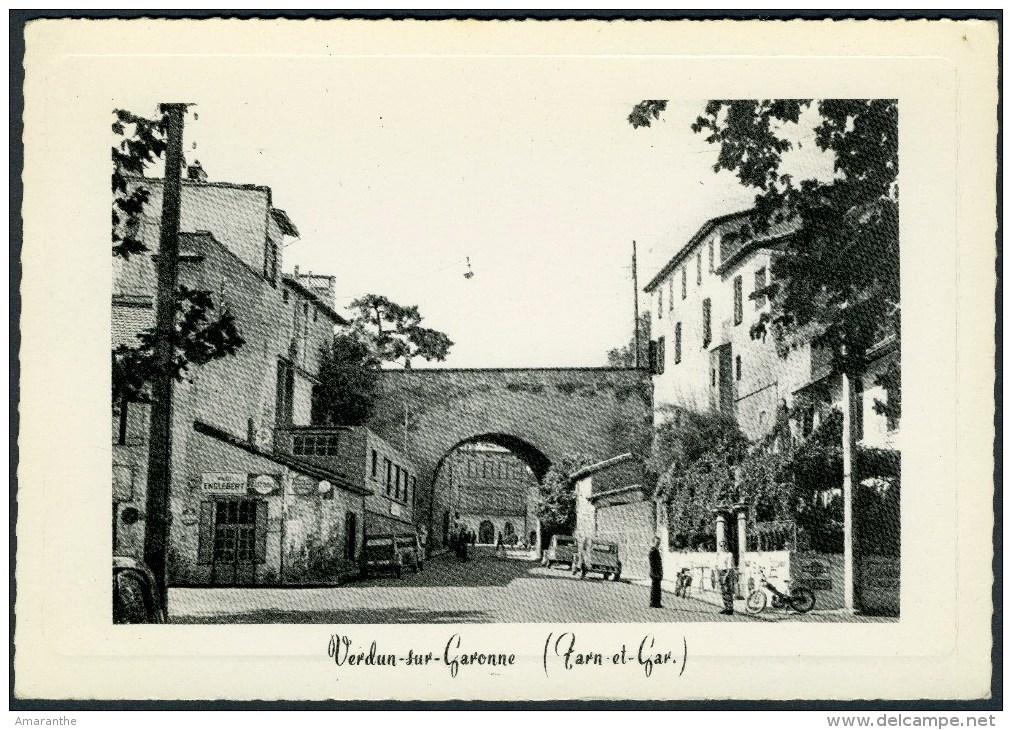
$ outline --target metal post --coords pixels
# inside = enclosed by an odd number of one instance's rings
[[[174,351],[178,247],[181,202],[182,136],[187,104],[172,103],[160,105],[168,124],[159,248],[157,258],[156,334],[155,350],[156,373],[151,382],[151,406],[149,436],[149,453],[146,492],[146,517],[144,559],[154,575],[161,604],[167,612],[167,576],[166,559],[168,544],[170,511],[172,402],[174,381],[170,366]]]

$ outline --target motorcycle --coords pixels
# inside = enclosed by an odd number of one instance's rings
[[[760,614],[766,607],[768,602],[772,603],[772,608],[791,608],[800,613],[805,614],[814,607],[816,600],[814,592],[809,588],[802,586],[791,588],[789,580],[786,592],[781,590],[768,579],[764,570],[760,567],[760,586],[749,593],[746,602],[746,609],[749,614]]]

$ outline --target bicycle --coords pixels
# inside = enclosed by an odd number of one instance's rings
[[[749,593],[746,602],[746,611],[751,614],[759,614],[765,609],[769,600],[768,596],[772,596],[772,608],[785,608],[789,607],[802,614],[809,612],[815,606],[816,598],[814,592],[805,586],[790,587],[790,580],[786,581],[787,585],[787,592],[783,592],[770,582],[762,568],[760,568],[760,586]]]

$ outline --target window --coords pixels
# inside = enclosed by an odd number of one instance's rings
[[[338,456],[339,434],[296,434],[293,438],[293,455],[300,456]]]
[[[683,266],[682,269],[681,295],[682,299],[685,299],[687,296],[687,266]]]
[[[283,359],[278,359],[276,390],[276,411],[275,418],[277,426],[284,428],[291,426],[293,421],[294,385],[294,371],[291,364]]]
[[[743,319],[742,281],[742,280],[741,275],[734,277],[733,283],[734,293],[734,324],[738,325],[742,323]]]
[[[276,287],[278,270],[278,244],[268,238],[265,247],[264,276]]]
[[[711,386],[714,387],[716,386],[716,369],[714,368],[715,369],[711,369]]]
[[[402,473],[400,465],[395,466],[395,482],[394,495],[396,499],[400,498],[401,489],[401,485]]]
[[[318,311],[314,306],[313,310],[313,314],[312,319],[314,323],[318,321]]]
[[[713,240],[709,240],[708,249],[709,272],[714,272],[714,265],[715,245]]]
[[[370,474],[372,478],[376,478],[378,470],[378,455],[376,450],[372,448],[371,453],[371,463]]]
[[[392,489],[392,464],[391,460],[384,457],[386,494],[390,496]]]
[[[762,267],[755,271],[754,288],[755,309],[758,310],[762,308],[766,302],[766,296],[759,294],[766,286],[766,267]]]
[[[664,300],[663,293],[663,288],[658,288],[657,293],[658,298],[657,301],[657,313],[658,319],[663,319],[663,304]]]
[[[703,344],[704,348],[710,344],[712,337],[711,315],[712,311],[710,298],[705,298],[702,303],[703,331]]]
[[[681,321],[675,324],[675,341],[674,362],[677,364],[681,362],[682,332]]]
[[[656,350],[655,374],[663,374],[665,367],[665,337],[661,337],[657,339]]]
[[[289,304],[289,293],[287,289],[286,288],[283,292],[283,302],[287,304],[288,302]]]
[[[668,307],[669,311],[673,310],[674,304],[674,279],[673,277],[668,280],[669,290],[669,303]]]
[[[700,251],[697,251],[696,260],[696,282],[697,286],[701,285],[702,279],[702,256]]]
[[[741,379],[741,359],[740,355],[735,357],[735,379],[740,382]]]

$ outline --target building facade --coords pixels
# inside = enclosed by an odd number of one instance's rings
[[[183,182],[179,280],[182,286],[210,292],[217,312],[230,311],[244,342],[235,355],[192,368],[174,388],[171,461],[169,579],[171,585],[225,585],[314,583],[331,584],[357,574],[363,541],[368,487],[351,479],[341,462],[309,458],[298,430],[311,426],[311,396],[322,351],[331,341],[335,325],[343,321],[332,308],[333,279],[281,273],[283,240],[298,233],[285,213],[273,207],[268,187],[203,182],[200,178]],[[113,420],[113,539],[116,554],[142,553],[146,484],[148,407],[141,403],[121,403]],[[161,180],[133,180],[151,191],[140,233],[150,251],[115,263],[112,313],[113,345],[134,343],[137,333],[152,326]]]
[[[439,469],[433,493],[435,544],[447,546],[454,525],[460,525],[474,534],[476,543],[483,545],[534,545],[540,545],[540,522],[537,516],[538,481],[526,463],[507,449],[492,444],[474,443],[457,447],[444,459]]]
[[[766,294],[773,265],[783,243],[797,230],[792,222],[780,223],[761,236],[743,234],[749,211],[745,211],[708,220],[648,283],[644,290],[651,296],[651,368],[654,386],[654,426],[673,421],[677,425],[685,411],[718,412],[733,418],[749,441],[759,441],[777,427],[788,427],[793,443],[812,435],[831,409],[843,406],[842,377],[832,372],[830,352],[801,337],[781,354],[771,334],[756,337],[753,330],[769,307]],[[715,538],[679,548],[672,547],[669,505],[658,505],[658,532],[669,549],[664,558],[666,577],[684,568],[691,570],[698,592],[716,597],[718,585],[714,578],[712,549],[725,538],[745,574],[757,567],[794,576],[800,566],[815,566],[827,577],[819,605],[837,608],[843,598],[840,592],[842,563],[838,554],[800,556],[789,550],[765,552],[756,546],[742,504],[713,515]],[[891,452],[898,469],[899,433],[899,347],[896,338],[886,336],[868,352],[864,373],[854,384],[856,442],[863,449]],[[862,591],[890,611],[898,611],[898,552],[877,556],[866,552]],[[896,498],[899,489],[898,470],[895,479],[868,479],[885,502]],[[821,497],[826,505],[841,495],[841,488],[829,484]],[[898,513],[894,524],[873,526],[875,530],[899,534]],[[881,575],[882,590],[876,588],[874,574]]]

